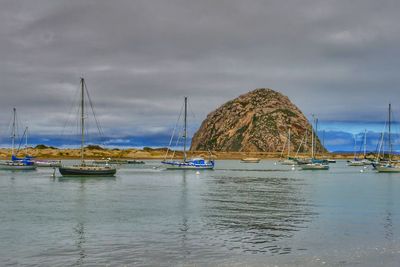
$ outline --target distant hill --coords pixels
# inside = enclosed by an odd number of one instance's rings
[[[312,127],[301,111],[290,101],[288,97],[271,89],[257,89],[230,101],[229,101],[209,114],[206,119],[202,122],[200,129],[194,134],[192,141],[191,150],[235,151],[246,152],[274,152],[282,150],[286,142],[289,128],[291,129],[291,150],[295,152],[308,131],[308,141],[301,151],[302,152],[311,150],[311,133]],[[322,146],[317,137],[317,151],[326,151]]]
[[[58,149],[52,146],[47,146],[43,144],[39,144],[35,146],[35,149]]]

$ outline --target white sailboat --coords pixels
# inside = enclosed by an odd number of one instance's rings
[[[214,168],[214,160],[206,160],[202,157],[198,157],[190,159],[187,156],[186,145],[187,147],[187,97],[184,98],[184,119],[183,136],[182,134],[183,140],[183,160],[174,160],[174,152],[171,158],[167,160],[169,149],[169,147],[164,159],[161,163],[165,165],[166,169],[172,170],[173,169],[206,169],[210,170]],[[169,146],[171,146],[174,135],[173,132]]]
[[[84,111],[85,103],[85,88],[87,94],[87,90],[84,78],[81,78],[81,115],[80,119],[81,133],[81,146],[80,153],[81,159],[80,164],[71,166],[63,166],[59,167],[59,171],[62,176],[74,176],[78,177],[87,176],[114,176],[116,173],[116,167],[109,165],[104,166],[89,164],[85,162],[84,157],[85,132],[85,115]]]
[[[398,162],[394,162],[392,159],[393,150],[393,146],[391,138],[391,104],[389,104],[388,126],[388,135],[389,155],[389,161],[385,163],[379,163],[374,166],[377,171],[381,173],[400,173],[400,166]]]
[[[312,129],[312,147],[311,151],[312,155],[311,162],[307,164],[301,165],[301,169],[304,170],[329,170],[329,165],[325,162],[327,161],[319,160],[315,159],[315,153],[316,141],[316,137],[314,137],[314,132]],[[314,125],[315,123],[315,127],[317,130],[317,121],[313,114]]]
[[[12,133],[11,137],[12,141],[12,147],[11,160],[3,162],[0,162],[0,170],[35,170],[36,166],[32,160],[32,158],[27,155],[23,158],[19,158],[15,155],[17,154],[19,149],[18,149],[15,154],[15,148],[16,134],[17,136],[16,129],[16,108],[13,108],[13,118]],[[26,148],[27,146],[27,129],[26,127],[24,134],[26,138]]]
[[[289,127],[288,131],[288,135],[287,142],[288,149],[287,158],[280,163],[283,165],[296,165],[297,163],[294,158],[292,158],[290,157],[291,147],[291,130]]]
[[[363,147],[364,155],[363,159],[358,158],[357,155],[357,145],[356,136],[354,136],[354,156],[353,160],[348,161],[348,166],[361,166],[370,165],[371,163],[366,157],[366,140],[367,132],[365,129],[364,134],[364,142]]]

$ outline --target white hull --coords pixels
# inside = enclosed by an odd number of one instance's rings
[[[25,165],[17,163],[2,162],[1,164],[0,162],[0,170],[35,170],[36,168],[36,166],[34,165]]]
[[[297,162],[294,160],[290,160],[288,159],[283,161],[282,160],[281,165],[297,165]]]
[[[301,168],[303,170],[329,170],[329,165],[320,164],[316,163],[318,164],[310,164],[302,165]]]
[[[367,160],[363,160],[359,161],[349,161],[347,165],[350,166],[364,166],[371,165],[371,162]]]
[[[241,158],[241,163],[259,163],[260,161],[260,159],[258,158],[243,158],[242,160]]]
[[[350,162],[346,165],[351,166],[364,166],[365,165],[364,162],[360,161],[354,161]]]
[[[49,162],[35,161],[35,165],[38,167],[61,167],[61,162],[59,161]]]
[[[382,165],[384,166],[376,166],[376,170],[379,172],[386,173],[400,173],[400,167],[396,166],[386,166]]]

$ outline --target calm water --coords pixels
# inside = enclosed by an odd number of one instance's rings
[[[86,179],[51,177],[52,169],[41,169],[31,172],[0,172],[0,266],[7,266],[179,266],[325,266],[398,266],[400,259],[400,174],[377,174],[370,170],[360,173],[360,167],[346,167],[344,161],[331,165],[331,171],[294,171],[289,167],[274,165],[274,161],[264,161],[259,164],[243,164],[236,161],[218,161],[216,171],[166,171],[159,168],[158,162],[149,160],[145,166],[120,167],[116,178]]]

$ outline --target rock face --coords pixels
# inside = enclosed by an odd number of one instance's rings
[[[291,133],[291,150],[294,154],[303,140],[301,152],[311,151],[311,135],[312,127],[306,118],[298,108],[285,96],[277,92],[270,89],[256,89],[224,104],[214,111],[210,113],[202,123],[200,128],[193,137],[191,146],[191,150],[196,151],[203,151],[207,150],[218,151],[263,152],[278,152],[287,149],[287,144],[289,128]],[[317,151],[326,151],[322,147],[318,138],[316,139]]]

